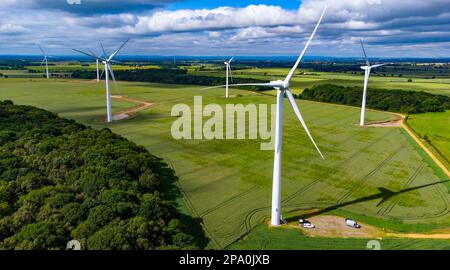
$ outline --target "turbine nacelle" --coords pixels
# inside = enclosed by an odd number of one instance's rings
[[[271,88],[272,87],[278,89],[282,89],[284,90],[289,88],[289,83],[281,80],[278,80],[274,81],[270,81]]]
[[[361,66],[360,68],[363,70],[367,70],[371,69],[371,66]]]

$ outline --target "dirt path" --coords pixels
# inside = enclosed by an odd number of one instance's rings
[[[130,117],[135,113],[139,111],[144,110],[154,105],[156,103],[152,103],[138,99],[130,98],[127,96],[121,96],[113,95],[110,97],[117,99],[123,100],[128,102],[137,104],[135,107],[118,112],[113,115],[113,120],[120,120],[125,119]]]
[[[406,119],[405,115],[397,114],[402,116],[401,122],[401,126],[416,142],[428,155],[442,170],[449,178],[450,176],[450,172],[446,167],[429,149],[423,142],[406,123]]]
[[[375,122],[369,123],[365,126],[372,127],[401,127],[402,123],[403,120],[404,122],[403,116],[402,118],[396,119],[389,121]]]
[[[298,222],[292,222],[282,227],[284,227],[301,230],[305,235],[310,237],[351,238],[383,238],[387,237],[396,238],[429,239],[450,239],[450,233],[445,233],[445,232],[425,234],[419,233],[404,233],[390,232],[380,228],[363,223],[359,223],[362,227],[358,229],[350,227],[345,224],[345,218],[332,215],[322,215],[309,218],[308,220],[315,225],[315,229],[307,229],[299,226]]]

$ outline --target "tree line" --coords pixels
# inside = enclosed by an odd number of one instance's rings
[[[366,107],[381,110],[413,114],[417,113],[432,112],[441,112],[450,109],[450,97],[419,91],[389,90],[383,89],[368,89],[367,94]],[[360,87],[347,87],[330,84],[318,85],[305,89],[302,94],[295,97],[299,98],[309,100],[342,104],[354,106],[361,106],[363,91]]]
[[[129,70],[119,70],[114,72],[116,80],[146,82],[151,82],[169,84],[180,84],[193,85],[212,86],[225,85],[225,77],[203,76],[191,75],[187,73],[187,70],[181,69],[169,69],[163,68],[161,69],[151,69]],[[83,79],[93,79],[97,77],[95,71],[76,71],[72,73],[72,77]],[[230,79],[230,84],[233,83],[237,84],[242,83],[264,83],[265,81],[249,78],[234,78],[232,83]],[[237,88],[252,90],[266,90],[269,88],[252,86],[241,86]]]
[[[161,159],[152,155],[143,147],[135,144],[107,129],[97,130],[79,124],[74,121],[61,118],[53,113],[30,106],[18,106],[9,101],[0,102],[0,249],[65,249],[68,241],[72,239],[78,240],[84,249],[128,250],[171,249],[198,249],[196,239],[188,231],[176,206],[174,195],[176,191],[174,187],[175,174]]]

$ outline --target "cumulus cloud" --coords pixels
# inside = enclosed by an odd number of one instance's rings
[[[138,34],[169,32],[199,31],[202,30],[216,30],[247,27],[252,26],[267,26],[288,24],[292,24],[298,21],[297,12],[285,10],[278,6],[258,5],[250,5],[243,8],[221,7],[213,9],[190,9],[171,11],[158,11],[149,16],[139,16],[136,25],[126,28],[127,32]]]
[[[29,40],[37,41],[44,40],[57,48],[61,48],[78,44],[84,47],[87,41],[96,44],[100,38],[113,47],[129,36],[134,37],[134,43],[129,45],[134,52],[160,53],[164,51],[168,54],[196,54],[221,53],[225,50],[236,51],[237,47],[241,51],[253,54],[259,52],[279,54],[290,54],[298,49],[309,35],[324,6],[328,1],[328,11],[309,53],[331,55],[348,55],[360,53],[357,43],[361,37],[376,50],[390,50],[397,53],[398,48],[403,48],[405,54],[417,51],[417,47],[423,46],[430,47],[440,46],[439,54],[444,55],[450,52],[449,36],[450,14],[450,0],[419,1],[415,0],[302,0],[299,9],[288,9],[272,5],[251,5],[244,7],[220,7],[208,9],[193,9],[171,10],[164,9],[165,5],[179,0],[59,0],[2,0],[2,5],[8,7],[0,10],[0,25],[8,24],[22,26],[8,33],[25,33]],[[69,5],[68,1],[73,3],[79,1],[81,4]],[[405,48],[414,45],[414,49],[409,50]],[[330,46],[336,48],[330,51]],[[16,39],[18,45],[21,41]]]
[[[29,31],[28,29],[20,25],[12,24],[4,24],[0,25],[0,33],[3,34],[21,34],[25,33]]]

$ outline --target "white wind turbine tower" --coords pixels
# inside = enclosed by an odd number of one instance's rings
[[[366,64],[365,66],[361,66],[361,70],[362,69],[365,71],[364,82],[363,94],[361,111],[360,126],[364,126],[365,122],[365,113],[366,101],[367,87],[370,74],[372,68],[375,68],[380,67],[385,65],[387,64],[383,64],[371,65],[367,57],[364,46],[362,40],[360,40]]]
[[[116,82],[113,70],[111,66],[111,63],[118,62],[113,60],[113,59],[129,40],[128,38],[121,46],[108,57],[107,57],[105,52],[105,57],[98,56],[93,53],[92,51],[86,52],[80,50],[74,49],[73,50],[88,56],[96,59],[101,60],[104,65],[105,78],[106,86],[106,92],[107,112],[107,122],[112,122],[111,100],[110,95],[109,74],[111,74],[111,76],[115,85],[117,91],[117,82]]]
[[[287,76],[282,82],[282,80],[272,81],[268,83],[233,84],[229,86],[255,86],[272,87],[277,90],[277,100],[276,119],[275,140],[274,164],[273,177],[272,199],[271,220],[271,224],[274,226],[280,226],[280,213],[281,191],[281,161],[282,139],[283,109],[284,95],[286,95],[295,113],[313,144],[322,158],[324,158],[321,152],[308,129],[292,94],[289,85],[292,78],[307,49],[317,30],[325,13],[327,8],[325,7],[311,35],[299,57]],[[217,86],[215,87],[204,88],[206,89],[225,87],[223,86]]]
[[[232,78],[231,63],[234,59],[234,55],[232,58],[227,61],[224,62],[226,69],[226,98],[229,98],[229,78],[230,76],[232,81],[233,80]]]
[[[48,58],[45,52],[39,44],[39,49],[40,49],[44,57],[43,60],[40,65],[41,67],[45,62],[46,70],[46,78],[48,79],[50,78],[49,74],[48,65]]]

